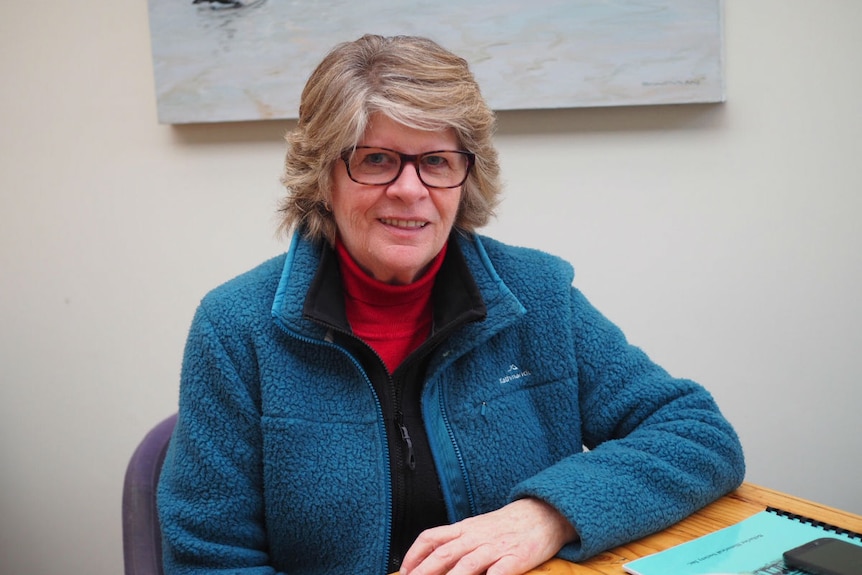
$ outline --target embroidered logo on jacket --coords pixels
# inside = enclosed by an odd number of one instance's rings
[[[532,375],[531,371],[527,369],[523,370],[516,365],[511,363],[507,370],[507,374],[499,379],[499,383],[503,384],[525,377]]]

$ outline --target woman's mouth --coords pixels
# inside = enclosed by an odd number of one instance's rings
[[[404,229],[418,229],[424,227],[428,223],[425,221],[396,219],[388,218],[382,218],[378,221],[386,225]]]

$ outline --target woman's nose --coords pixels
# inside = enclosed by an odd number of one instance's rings
[[[387,192],[390,195],[398,197],[405,201],[414,201],[428,195],[428,189],[422,181],[419,176],[418,168],[415,162],[409,162],[409,165],[404,165],[401,172],[396,180],[389,185]]]

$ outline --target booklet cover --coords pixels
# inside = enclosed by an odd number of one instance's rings
[[[769,508],[731,526],[660,552],[629,562],[623,566],[626,572],[636,575],[806,575],[802,572],[785,567],[782,556],[784,552],[817,538],[827,536],[841,539],[862,545],[862,535],[804,517],[773,508]]]

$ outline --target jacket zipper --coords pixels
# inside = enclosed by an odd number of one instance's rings
[[[469,476],[464,463],[464,459],[459,446],[455,439],[445,406],[443,395],[445,391],[441,385],[438,395],[438,404],[442,422],[456,457],[462,478],[468,484],[466,493],[470,516],[474,516],[478,514],[475,499],[469,486]]]

